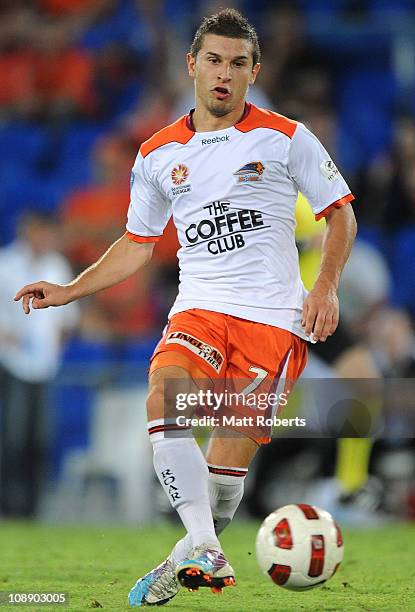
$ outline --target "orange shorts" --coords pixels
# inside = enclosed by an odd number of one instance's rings
[[[275,395],[288,393],[304,369],[307,358],[307,342],[289,331],[269,325],[250,321],[230,315],[199,309],[192,309],[174,314],[154,352],[150,362],[150,374],[159,368],[173,365],[185,368],[195,381],[203,376],[209,380],[209,385],[217,393],[226,391],[222,407],[213,414],[224,427],[236,430],[261,443],[269,443],[272,427],[263,424],[263,420],[256,418],[258,414],[268,419],[274,417],[278,410],[279,403],[275,404]],[[258,403],[254,407],[253,402],[236,405],[228,400],[230,391],[248,398],[254,393],[258,398],[262,394],[274,394],[272,403],[258,410]],[[223,414],[234,415],[234,419],[229,418],[223,419]]]

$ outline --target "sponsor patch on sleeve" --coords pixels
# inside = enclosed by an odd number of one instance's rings
[[[339,175],[339,171],[336,166],[332,160],[328,160],[323,162],[320,164],[320,170],[322,175],[330,182],[331,182],[338,179]]]

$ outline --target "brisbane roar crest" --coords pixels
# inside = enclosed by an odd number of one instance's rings
[[[264,165],[259,161],[255,161],[246,164],[234,173],[237,178],[237,182],[250,182],[262,180],[262,175],[265,169]]]

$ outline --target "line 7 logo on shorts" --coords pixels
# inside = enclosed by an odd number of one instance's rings
[[[242,209],[231,207],[230,201],[216,201],[202,208],[207,211],[207,217],[196,223],[192,223],[186,228],[185,233],[188,243],[185,248],[191,248],[202,243],[207,243],[207,251],[213,255],[216,255],[244,247],[245,243],[244,233],[249,233],[271,227],[264,224],[263,215],[260,211],[252,209]]]

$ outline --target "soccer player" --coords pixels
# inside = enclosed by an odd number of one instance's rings
[[[188,535],[178,542],[166,560],[136,583],[129,595],[130,605],[163,604],[176,595],[181,585],[191,589],[210,586],[215,592],[235,583],[234,572],[222,551],[217,536],[231,520],[242,498],[244,477],[259,445],[268,438],[255,429],[236,432],[236,437],[226,437],[214,430],[205,458],[188,430],[180,431],[174,416],[176,389],[194,390],[196,380],[211,389],[222,380],[245,379],[252,390],[270,389],[281,376],[295,381],[305,366],[307,338],[323,341],[336,330],[339,314],[337,291],[340,274],[350,251],[356,229],[349,188],[320,142],[300,123],[245,102],[248,86],[254,83],[260,69],[260,52],[256,32],[239,12],[229,8],[203,20],[196,33],[186,62],[195,86],[195,109],[142,144],[133,168],[130,205],[126,233],[94,264],[66,286],[40,281],[23,287],[14,298],[23,300],[23,311],[65,304],[118,283],[145,266],[171,215],[179,233],[180,290],[169,316],[169,323],[151,359],[147,407],[149,436],[153,447],[155,472],[184,525]],[[319,276],[308,296],[300,278],[294,235],[296,198],[299,190],[306,196],[317,218],[324,216],[327,222]]]

